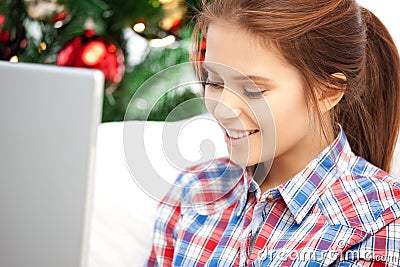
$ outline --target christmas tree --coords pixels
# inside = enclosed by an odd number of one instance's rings
[[[0,0],[0,60],[26,62],[98,69],[103,71],[106,79],[103,112],[103,121],[119,121],[124,119],[128,106],[139,87],[155,74],[169,67],[189,61],[190,37],[191,33],[190,14],[191,7],[195,6],[195,2],[176,0],[138,0],[132,1],[112,0]],[[200,90],[195,90],[190,85],[182,90],[169,90],[164,92],[154,105],[139,105],[135,111],[135,106],[129,108],[129,119],[152,120],[178,120],[204,112],[205,110],[199,97],[201,94]],[[189,107],[184,106],[178,116],[167,116],[175,107],[189,99],[193,102]],[[149,98],[161,92],[146,91]],[[177,82],[178,77],[170,77],[171,82],[170,86]],[[145,96],[141,101],[147,101]]]

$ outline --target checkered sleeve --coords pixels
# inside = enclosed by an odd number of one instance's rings
[[[181,209],[180,194],[181,194],[179,182],[183,174],[180,174],[177,180],[164,198],[160,203],[158,207],[154,224],[153,241],[151,252],[149,257],[144,265],[145,267],[162,266],[172,266],[174,253],[174,246],[176,238],[176,226],[180,217]]]

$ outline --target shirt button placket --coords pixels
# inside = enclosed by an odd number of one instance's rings
[[[272,194],[271,193],[267,195],[266,200],[267,202],[271,202],[274,198]]]
[[[241,267],[248,266],[248,262],[250,258],[250,242],[252,234],[251,231],[245,231],[247,232],[243,233],[241,240],[240,249],[240,261],[239,266]]]

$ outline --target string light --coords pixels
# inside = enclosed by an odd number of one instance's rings
[[[45,42],[41,42],[39,46],[39,52],[45,51],[47,48],[47,44]]]
[[[174,37],[176,36],[170,35],[166,37],[161,39],[154,39],[149,41],[149,45],[153,47],[165,47],[171,45],[175,42],[176,38]]]
[[[58,29],[59,28],[60,28],[65,24],[61,21],[57,21],[54,23],[54,27]]]
[[[150,3],[154,8],[158,8],[160,6],[160,2],[157,0],[152,0]]]
[[[9,61],[9,62],[13,63],[17,63],[19,60],[18,55],[17,57],[16,55],[12,57]]]
[[[140,33],[144,31],[146,27],[144,23],[140,22],[141,23],[137,23],[133,26],[133,30],[138,33]]]

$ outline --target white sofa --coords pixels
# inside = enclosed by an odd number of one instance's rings
[[[126,163],[124,150],[132,149],[138,162],[142,157],[147,157],[159,175],[164,179],[170,182],[174,181],[180,170],[172,167],[163,150],[162,135],[170,131],[167,129],[180,130],[179,137],[176,141],[184,158],[195,160],[201,157],[200,149],[202,140],[210,140],[216,145],[215,149],[217,157],[227,156],[227,153],[222,133],[217,124],[206,115],[192,118],[184,121],[167,123],[150,121],[114,122],[101,124],[98,129],[94,198],[89,247],[89,267],[134,267],[141,266],[148,254],[151,246],[153,219],[158,202],[148,194],[144,193],[138,185],[138,181],[132,178],[130,169]],[[140,142],[145,144],[146,151],[136,153],[137,148],[124,147],[123,135],[125,130],[134,138],[141,138]],[[148,173],[144,169],[139,176],[146,177]],[[165,194],[169,188],[165,187],[161,193]],[[200,132],[199,129],[206,129]]]
[[[203,115],[185,121],[169,123],[159,122],[147,122],[141,121],[104,123],[99,126],[98,131],[96,171],[93,214],[91,224],[89,248],[89,267],[134,267],[141,266],[148,254],[151,247],[153,220],[158,201],[142,190],[138,181],[133,179],[130,173],[130,169],[126,163],[124,149],[130,149],[123,146],[123,135],[128,129],[134,133],[136,138],[142,136],[145,140],[146,154],[138,153],[135,157],[147,157],[158,174],[167,181],[173,181],[180,171],[171,166],[162,148],[162,134],[166,132],[166,125],[180,130],[180,135],[176,142],[179,147],[184,158],[194,161],[201,157],[200,149],[202,140],[210,139],[215,145],[215,156],[219,157],[227,155],[222,133],[217,124]],[[392,173],[395,177],[400,177],[400,149],[397,148]],[[150,172],[143,171],[144,178]],[[169,188],[163,188],[164,194]]]

